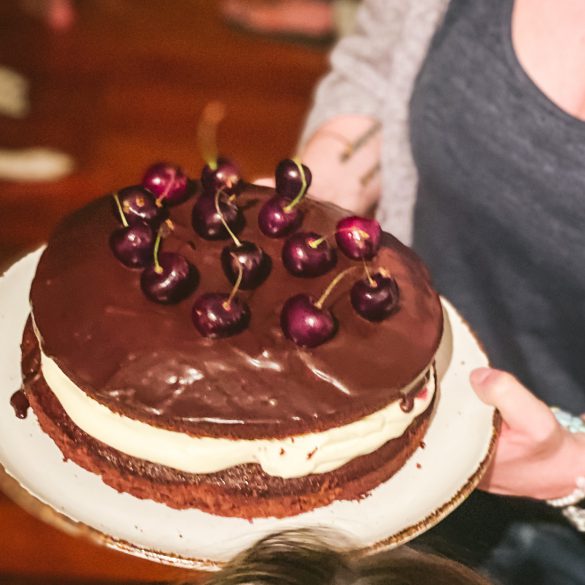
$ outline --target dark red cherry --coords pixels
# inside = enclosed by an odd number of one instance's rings
[[[231,336],[241,332],[248,326],[250,319],[250,311],[248,305],[238,297],[225,293],[205,293],[195,301],[192,311],[192,319],[195,326],[201,335],[205,337],[218,338]]]
[[[215,163],[209,163],[204,166],[201,173],[201,179],[202,185],[206,193],[214,195],[216,191],[221,190],[228,195],[238,195],[241,190],[242,184],[240,170],[234,162],[227,158],[219,157]]]
[[[293,183],[297,191],[291,191],[284,195],[277,191],[277,195],[266,202],[260,210],[258,220],[260,229],[265,235],[276,238],[288,235],[298,228],[302,220],[303,214],[299,207],[305,196],[308,185],[305,173],[306,168],[309,183],[311,178],[308,169],[298,161],[287,159],[280,162],[277,168],[277,176],[281,176],[291,163],[297,171],[295,175],[299,180]],[[284,186],[289,184],[283,181]]]
[[[285,267],[290,273],[296,276],[309,277],[316,277],[324,274],[335,266],[337,259],[336,250],[329,245],[326,239],[313,232],[298,232],[289,237],[284,243],[282,251],[282,260]]]
[[[146,171],[142,181],[143,186],[154,194],[158,202],[170,205],[175,205],[184,201],[188,198],[189,194],[188,185],[188,178],[181,167],[167,162],[161,162],[150,166]]]
[[[353,266],[344,270],[336,275],[318,299],[306,293],[297,294],[286,301],[281,312],[281,328],[285,336],[298,345],[304,347],[316,347],[331,338],[337,331],[337,321],[331,312],[324,308],[324,303],[335,288],[347,275],[357,268]]]
[[[142,223],[116,229],[110,236],[109,241],[110,247],[117,259],[129,268],[142,268],[147,266],[152,263],[155,238],[154,234],[150,226]]]
[[[302,188],[302,178],[299,166],[293,159],[283,159],[278,164],[275,171],[275,181],[277,194],[285,198],[292,199],[296,197]],[[304,190],[306,191],[310,185],[312,180],[312,175],[310,169],[303,163],[302,168],[305,178],[306,185]]]
[[[355,310],[359,314],[367,320],[376,322],[382,320],[388,316],[397,308],[399,299],[399,290],[396,281],[392,276],[385,273],[378,272],[368,277],[358,280],[352,287],[350,293],[351,303]]]
[[[302,293],[289,298],[283,306],[280,317],[282,330],[285,336],[299,346],[309,348],[316,347],[331,338],[335,333],[337,327],[335,319],[330,311],[317,305],[317,301],[313,296]]]
[[[290,201],[279,196],[273,196],[262,205],[258,217],[258,222],[260,230],[267,236],[273,238],[278,238],[286,236],[296,230],[300,225],[302,221],[303,213],[298,207],[288,208]]]
[[[218,203],[221,213],[218,213],[215,202],[215,193],[211,194],[205,193],[199,197],[192,210],[192,225],[195,231],[204,239],[213,240],[229,239],[230,235],[226,229],[222,221],[222,217],[234,233],[238,233],[243,228],[245,223],[243,215],[237,205],[232,201],[225,197],[221,198]]]
[[[359,259],[370,260],[376,255],[379,249],[381,240],[381,228],[379,223],[375,219],[371,219],[355,216],[351,216],[342,219],[337,223],[335,236],[338,247],[345,255],[352,259]]]
[[[269,256],[260,247],[253,243],[248,241],[241,241],[239,244],[233,243],[227,246],[222,250],[221,259],[223,269],[229,281],[233,284],[237,281],[240,269],[242,270],[242,276],[240,288],[244,290],[249,290],[257,287],[268,277],[271,267],[271,261]]]
[[[189,296],[196,288],[199,279],[197,269],[180,254],[169,252],[163,252],[158,255],[157,262],[144,270],[141,276],[140,284],[143,292],[152,301],[164,304],[172,304],[177,303]]]
[[[140,185],[126,187],[114,194],[113,209],[115,215],[118,220],[123,221],[119,213],[122,213],[128,225],[133,225],[137,223],[146,223],[156,228],[168,215],[165,209],[158,205],[153,194]]]

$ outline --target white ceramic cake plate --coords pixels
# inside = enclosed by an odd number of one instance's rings
[[[344,535],[353,546],[366,552],[392,547],[409,540],[431,527],[456,508],[476,486],[489,461],[497,437],[498,418],[493,409],[477,400],[467,380],[471,368],[487,365],[487,359],[466,324],[450,304],[443,300],[446,325],[437,363],[440,382],[440,398],[424,443],[397,474],[360,501],[340,501],[304,514],[284,519],[259,519],[252,521],[214,516],[197,510],[173,510],[164,505],[119,493],[104,484],[99,477],[63,459],[57,447],[41,430],[32,411],[24,420],[17,418],[9,403],[12,393],[20,388],[20,338],[29,311],[28,298],[29,288],[40,253],[40,249],[19,260],[0,279],[0,472],[0,485],[8,495],[32,513],[53,524],[109,547],[142,557],[176,566],[210,570],[216,568],[266,534],[285,529],[304,527],[332,528]]]

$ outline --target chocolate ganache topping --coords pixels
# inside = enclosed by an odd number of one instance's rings
[[[107,242],[110,234],[119,225],[112,210],[112,195],[102,197],[67,217],[54,232],[42,256],[31,289],[32,312],[44,354],[52,359],[71,381],[93,399],[118,413],[161,427],[197,435],[237,438],[274,438],[322,430],[357,420],[402,397],[401,389],[423,375],[433,361],[442,333],[442,308],[427,271],[417,256],[393,237],[383,233],[382,247],[372,263],[372,269],[383,268],[394,277],[400,289],[400,306],[389,318],[377,323],[368,322],[353,311],[348,292],[355,279],[345,278],[326,301],[340,325],[334,338],[313,349],[302,349],[283,336],[279,314],[286,299],[301,292],[319,296],[339,271],[360,263],[339,254],[336,268],[317,278],[298,278],[288,273],[281,263],[282,240],[265,237],[257,226],[258,210],[274,190],[248,185],[237,199],[247,223],[239,236],[260,245],[273,261],[270,275],[257,289],[238,292],[250,306],[250,326],[240,334],[222,339],[203,338],[192,324],[191,311],[195,297],[206,292],[229,292],[232,287],[221,268],[220,254],[228,241],[204,241],[191,228],[191,211],[198,194],[169,210],[174,229],[162,244],[162,250],[178,252],[197,267],[201,277],[197,290],[177,305],[161,305],[148,300],[140,289],[140,271],[124,267],[112,254]],[[303,203],[303,230],[333,235],[337,221],[348,214],[342,209],[307,198]]]

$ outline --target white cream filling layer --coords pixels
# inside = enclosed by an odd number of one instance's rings
[[[414,419],[428,408],[435,392],[435,381],[432,375],[426,386],[427,390],[415,398],[413,409],[406,414],[401,408],[399,400],[376,412],[350,424],[320,432],[293,436],[282,439],[234,440],[206,437],[193,437],[182,433],[159,428],[115,413],[91,398],[70,380],[52,359],[41,352],[41,365],[44,378],[68,415],[75,424],[92,437],[128,455],[190,473],[213,473],[239,464],[258,463],[267,474],[284,478],[302,477],[311,474],[329,472],[342,466],[354,458],[371,453],[388,441],[401,436]]]

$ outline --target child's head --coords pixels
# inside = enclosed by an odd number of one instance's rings
[[[354,555],[343,552],[333,544],[336,537],[328,533],[305,530],[295,530],[268,536],[234,559],[220,572],[211,576],[205,585],[490,585],[487,580],[459,563],[433,554],[420,552],[408,547],[403,547],[368,557]]]

